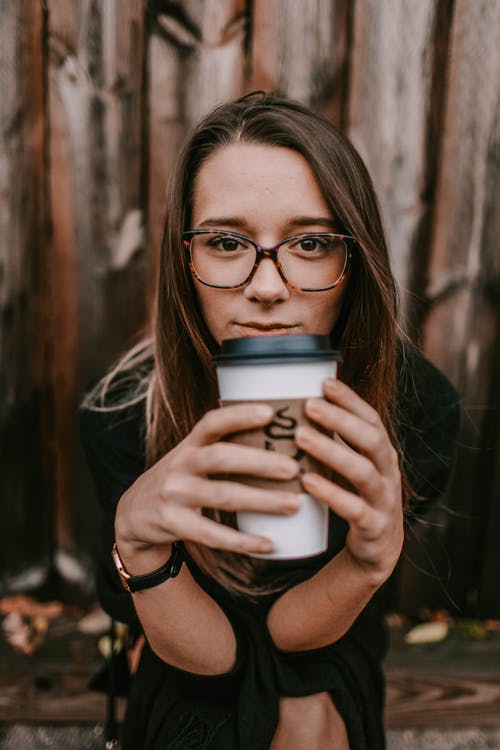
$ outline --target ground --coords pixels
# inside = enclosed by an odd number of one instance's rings
[[[0,750],[100,750],[104,748],[103,727],[106,715],[106,699],[103,693],[89,690],[89,682],[105,663],[103,653],[110,644],[102,630],[107,624],[99,610],[66,607],[52,610],[48,616],[38,613],[10,619],[11,630],[5,628],[6,616],[4,607],[2,625],[4,637],[0,639]],[[393,622],[390,628],[391,646],[386,663],[388,750],[500,750],[500,631],[493,629],[486,631],[476,624],[452,628],[444,640],[409,645],[405,640],[409,625]],[[6,631],[9,639],[17,643],[17,650],[7,643]],[[123,700],[119,700],[118,715],[123,711]],[[27,653],[38,645],[32,654]]]

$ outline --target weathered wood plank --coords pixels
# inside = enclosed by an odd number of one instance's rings
[[[341,126],[345,96],[348,36],[349,4],[341,0],[315,0],[305,3],[300,0],[255,0],[252,4],[252,29],[250,74],[247,88],[277,91],[308,104]]]
[[[386,726],[391,729],[409,727],[500,727],[500,685],[499,681],[482,678],[436,675],[414,676],[404,671],[391,671],[387,679],[387,704],[385,716]],[[89,673],[85,670],[53,670],[35,671],[17,675],[0,676],[0,721],[49,723],[104,722],[106,709],[106,698],[104,694],[92,692],[88,689]],[[117,701],[117,717],[123,719],[125,707],[124,698]]]
[[[425,0],[421,2],[384,0],[362,0],[355,4],[352,57],[350,73],[348,133],[368,165],[380,200],[389,240],[393,269],[400,288],[403,318],[409,316],[412,301],[410,294],[414,289],[413,269],[422,269],[428,252],[425,228],[430,218],[435,156],[428,142],[439,137],[441,123],[433,121],[441,108],[442,91],[445,72],[444,62],[450,21],[447,3]]]
[[[57,342],[54,368],[57,398],[55,407],[56,423],[58,502],[58,536],[60,547],[72,551],[79,547],[89,552],[95,538],[95,509],[90,505],[77,452],[75,414],[80,392],[89,380],[98,376],[129,342],[132,333],[144,319],[144,292],[146,268],[143,250],[143,219],[144,197],[141,148],[143,44],[144,9],[142,0],[123,3],[113,0],[86,3],[49,0],[48,4],[50,60],[48,75],[51,131],[49,143],[56,315],[52,334]]]
[[[450,727],[483,726],[498,727],[500,723],[500,640],[494,632],[484,641],[466,641],[452,633],[444,642],[431,644],[409,645],[404,642],[405,629],[389,627],[389,649],[385,664],[387,679],[387,695],[386,718],[388,727]],[[39,649],[30,658],[13,650],[0,638],[0,662],[3,668],[0,677],[0,722],[26,721],[45,723],[103,722],[106,696],[89,690],[90,681],[103,668],[103,658],[98,649],[98,635],[83,634],[78,628],[82,612],[65,613],[50,621],[46,639]],[[118,702],[119,717],[123,715],[123,701]]]
[[[493,0],[486,0],[473,4],[461,1],[456,4],[450,58],[449,86],[444,127],[445,133],[439,178],[438,203],[429,276],[428,294],[431,299],[453,291],[456,286],[467,287],[488,271],[500,273],[500,258],[498,254],[498,238],[491,230],[498,227],[498,212],[493,211],[495,196],[491,193],[498,185],[498,166],[496,162],[500,125],[499,106],[500,92],[499,87],[500,53],[497,43],[500,26],[500,6]],[[460,344],[463,340],[463,331],[460,323],[457,327]]]
[[[455,4],[443,144],[427,294],[431,308],[425,326],[425,351],[451,378],[463,397],[465,417],[460,438],[459,460],[450,498],[454,516],[449,519],[446,542],[450,552],[454,586],[460,603],[477,600],[481,559],[485,551],[483,538],[490,509],[499,499],[491,495],[495,460],[494,445],[499,436],[498,419],[488,409],[500,410],[499,384],[491,379],[499,371],[499,316],[498,293],[500,273],[498,193],[500,189],[500,86],[500,50],[497,45],[500,28],[500,5],[494,0],[470,3],[461,0]],[[500,608],[499,590],[483,607]],[[483,572],[498,580],[498,569]]]
[[[476,679],[472,677],[463,678],[437,675],[426,675],[420,678],[410,676],[406,673],[393,672],[388,676],[387,697],[386,724],[389,728],[408,727],[468,727],[473,726],[500,727],[500,684],[499,680]]]
[[[34,672],[15,676],[0,676],[0,721],[15,722],[23,721],[52,723],[61,722],[104,722],[106,714],[106,696],[102,693],[91,692],[88,688],[90,676],[88,672],[75,670],[70,673],[48,670],[38,675]],[[124,702],[122,698],[119,702],[119,715],[124,716]]]
[[[0,391],[0,505],[2,522],[0,526],[0,590],[21,586],[28,588],[41,585],[46,575],[50,554],[51,498],[44,468],[50,456],[43,441],[43,400],[47,400],[44,325],[48,311],[44,298],[45,284],[43,250],[45,237],[43,60],[42,43],[43,17],[41,3],[31,7],[28,3],[6,0],[1,6],[0,45]]]
[[[154,278],[156,265],[154,260],[158,255],[162,233],[165,187],[180,145],[188,130],[204,114],[219,102],[242,94],[245,63],[245,39],[247,19],[244,0],[184,0],[174,5],[157,1],[150,4],[150,35],[148,48],[149,188],[148,237],[153,256],[152,277]]]
[[[387,694],[386,723],[387,728],[409,727],[464,727],[477,726],[500,727],[500,685],[498,681],[471,677],[430,676],[414,677],[406,673],[395,672],[388,675]],[[75,671],[68,673],[53,671],[45,671],[37,677],[36,673],[5,677],[0,677],[0,721],[16,722],[21,721],[54,723],[59,722],[101,722],[105,719],[106,701],[105,695],[88,691],[88,673]],[[124,702],[122,698],[118,703],[118,716],[123,718]],[[50,684],[50,690],[42,688]]]

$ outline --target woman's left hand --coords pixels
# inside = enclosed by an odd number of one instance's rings
[[[378,585],[382,584],[393,571],[401,552],[404,534],[403,526],[402,485],[397,453],[377,412],[351,389],[339,380],[328,379],[324,384],[324,398],[310,399],[306,404],[305,413],[311,421],[330,433],[337,433],[344,442],[338,441],[311,426],[300,426],[296,432],[296,445],[321,463],[346,479],[355,491],[350,491],[313,471],[301,475],[305,491],[325,504],[350,524],[346,540],[346,550],[354,563]]]

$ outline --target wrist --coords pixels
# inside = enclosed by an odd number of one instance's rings
[[[394,568],[377,562],[362,560],[353,555],[349,548],[345,547],[341,554],[343,554],[346,564],[353,574],[362,579],[365,585],[374,592],[384,584],[393,572]]]
[[[174,543],[172,546],[172,553],[164,563],[154,570],[141,574],[133,573],[126,568],[125,564],[120,555],[116,542],[112,549],[112,557],[123,588],[129,593],[133,593],[158,586],[170,578],[175,578],[178,574],[182,566],[184,559],[184,549],[182,543]]]
[[[116,543],[120,557],[128,573],[134,576],[147,574],[159,568],[168,560],[172,553],[172,544],[153,545],[138,541],[133,541],[125,540],[117,536]]]
[[[144,521],[133,522],[134,515],[130,510],[129,494],[125,493],[119,501],[114,523],[115,541],[122,561],[128,572],[132,575],[142,575],[156,569],[165,563],[171,554],[173,540],[162,540],[158,543],[141,539]]]

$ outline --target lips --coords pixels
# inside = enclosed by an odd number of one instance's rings
[[[261,336],[284,335],[292,335],[297,328],[295,325],[289,325],[282,323],[273,323],[267,324],[255,322],[248,322],[243,324],[237,323],[236,327],[241,331],[243,336]]]

